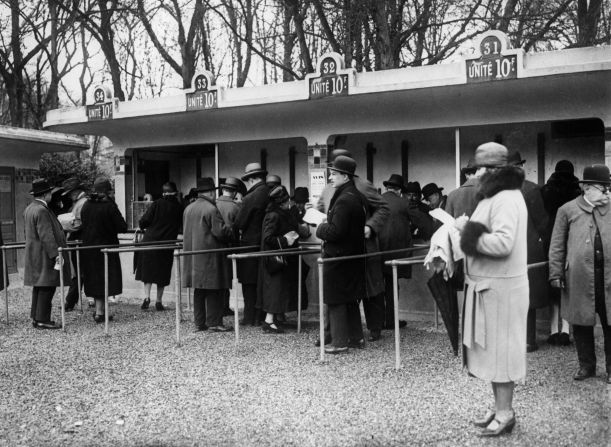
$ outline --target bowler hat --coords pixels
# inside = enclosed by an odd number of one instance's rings
[[[288,200],[290,198],[288,193],[285,187],[281,185],[278,185],[273,188],[269,194],[270,199],[277,203],[283,203]]]
[[[255,162],[247,164],[244,174],[241,178],[242,181],[246,181],[249,178],[253,176],[265,176],[267,175],[267,171],[262,168],[260,163],[256,162]]]
[[[94,180],[93,188],[94,192],[99,193],[106,193],[113,190],[111,183],[107,178],[103,177],[99,177]]]
[[[355,160],[349,157],[341,155],[334,159],[332,166],[329,166],[329,169],[335,171],[352,176],[356,176],[354,173],[356,169],[356,164]]]
[[[413,181],[415,182],[408,182],[405,188],[404,192],[409,193],[414,193],[420,195],[421,193],[421,187],[418,181]]]
[[[422,194],[425,199],[431,195],[435,193],[441,193],[441,191],[445,188],[441,187],[439,187],[434,183],[429,183],[422,188]]]
[[[388,180],[383,182],[383,186],[387,187],[389,186],[398,188],[404,191],[405,187],[402,176],[397,174],[392,174]]]
[[[479,145],[475,152],[475,167],[498,167],[507,166],[508,152],[507,147],[495,142],[490,142]]]
[[[346,149],[338,148],[336,149],[334,149],[331,153],[331,160],[333,160],[336,158],[341,155],[344,156],[351,157],[352,159],[352,155],[350,151]]]
[[[273,175],[268,175],[266,178],[266,184],[269,186],[276,186],[281,184],[281,178],[277,175],[275,175],[271,174]]]
[[[509,165],[518,166],[516,165],[521,165],[526,162],[526,160],[521,158],[521,154],[517,151],[512,151],[512,152],[508,154],[507,160],[507,164]]]
[[[573,175],[574,173],[574,167],[572,163],[570,161],[566,160],[561,160],[556,163],[555,168],[555,172],[560,173],[565,173]]]
[[[205,177],[197,179],[196,190],[198,192],[205,192],[209,191],[217,189],[216,188],[214,181],[211,177]]]
[[[64,196],[76,189],[82,189],[83,187],[82,183],[81,182],[78,178],[74,177],[70,177],[62,182],[62,187],[64,191],[61,196]]]
[[[223,188],[230,189],[237,191],[240,191],[243,186],[243,182],[239,179],[235,177],[227,177],[224,182],[219,185]]]
[[[605,165],[599,164],[595,164],[590,166],[585,167],[583,173],[583,180],[580,181],[580,183],[586,183],[590,184],[594,183],[599,184],[611,184],[610,169]]]
[[[296,187],[294,193],[293,198],[292,198],[294,202],[299,203],[307,203],[309,200],[309,192],[307,187]]]
[[[35,179],[32,183],[32,189],[29,193],[34,196],[38,196],[43,194],[53,189],[53,186],[49,185],[49,184],[46,179],[45,179],[39,178],[41,179]]]

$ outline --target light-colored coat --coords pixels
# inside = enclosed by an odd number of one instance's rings
[[[185,209],[183,219],[183,248],[184,252],[211,249],[226,248],[233,237],[231,227],[226,226],[221,214],[213,200],[206,198],[199,198]],[[228,289],[231,285],[231,276],[226,258],[227,253],[219,253],[201,254],[189,256],[184,256],[182,274],[183,286],[201,289]]]
[[[594,287],[594,239],[596,231],[595,218],[599,229],[603,246],[605,281],[605,301],[607,320],[611,322],[611,219],[611,203],[594,208],[580,196],[559,208],[554,225],[550,246],[549,255],[550,281],[558,279],[565,281],[565,287],[562,291],[562,304],[561,308],[562,316],[572,324],[587,326],[594,326],[596,322]]]
[[[465,279],[466,287],[463,317],[463,340],[467,368],[474,376],[493,382],[508,382],[524,379],[526,372],[526,319],[529,302],[529,294],[527,272],[527,209],[520,189],[505,189],[480,201],[471,217],[471,222],[476,222],[487,229],[476,240],[476,253],[467,256],[465,263]]]
[[[38,200],[35,200],[26,207],[24,212],[25,232],[25,257],[24,286],[47,287],[54,287],[60,285],[59,271],[54,269],[59,247],[66,247],[66,239],[60,223],[48,207]],[[69,284],[71,276],[69,254],[64,252],[64,276],[65,284]]]

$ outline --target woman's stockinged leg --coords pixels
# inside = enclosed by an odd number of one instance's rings
[[[156,302],[158,303],[162,303],[162,299],[165,287],[163,286],[157,286],[157,295]],[[150,295],[150,288],[149,290],[149,297]]]
[[[513,417],[513,395],[515,383],[513,382],[506,382],[504,383],[493,383],[493,387],[496,387],[495,398],[495,402],[497,418],[500,422],[505,422]]]

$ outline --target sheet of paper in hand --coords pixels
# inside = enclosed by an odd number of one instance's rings
[[[430,215],[444,224],[449,224],[453,225],[455,221],[455,220],[451,215],[440,208],[437,208],[430,211],[429,212]]]
[[[319,211],[313,208],[308,208],[310,209],[307,209],[305,214],[303,218],[303,221],[309,224],[318,226],[318,225],[326,220],[326,214],[322,213]]]

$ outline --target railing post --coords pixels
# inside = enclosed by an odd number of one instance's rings
[[[6,249],[2,246],[2,251],[3,273],[4,282],[5,296],[5,304],[6,320],[6,324],[9,325],[9,309],[8,302],[9,298],[8,287],[8,271],[7,264]]]
[[[298,306],[297,313],[297,334],[301,333],[301,322],[302,314],[301,316],[302,302],[302,255],[298,255],[298,303],[297,308]]]
[[[175,291],[176,299],[175,308],[176,336],[176,340],[177,346],[180,346],[180,327],[181,311],[180,274],[179,268],[180,260],[180,252],[177,248],[174,252],[174,259],[176,267],[175,272]]]
[[[105,327],[104,332],[107,337],[108,335],[109,313],[109,275],[108,258],[108,254],[105,249],[101,251],[103,251],[104,255],[104,290],[105,288],[104,294],[105,316]]]
[[[232,263],[232,283],[234,302],[234,320],[235,344],[236,348],[239,344],[239,325],[238,302],[238,288],[237,265],[237,259],[231,257]]]
[[[324,298],[323,293],[324,287],[323,268],[323,262],[321,257],[316,261],[318,262],[319,284],[319,316],[320,326],[319,330],[320,350],[320,360],[324,362],[325,350],[325,341],[324,326],[325,322],[324,313]]]
[[[178,285],[178,289],[177,302],[183,303],[182,302],[182,263],[181,265],[182,260],[180,256],[176,260],[178,261],[177,265],[175,262],[177,272],[176,277],[177,275],[176,281]],[[182,314],[182,307],[180,310],[181,316]],[[187,309],[190,310],[190,308]]]
[[[400,369],[401,365],[400,354],[400,343],[399,320],[399,311],[398,288],[398,273],[397,266],[393,260],[392,265],[393,289],[394,315],[394,325],[395,347],[395,368],[396,370]]]
[[[58,247],[59,265],[60,287],[60,294],[61,316],[61,323],[62,329],[65,333],[65,310],[64,305],[65,301],[64,288],[64,266],[63,251],[63,247]]]
[[[82,288],[81,278],[80,257],[80,246],[75,246],[76,255],[77,271],[77,280],[78,294],[80,305],[81,313],[83,313],[83,300],[81,286]]]

